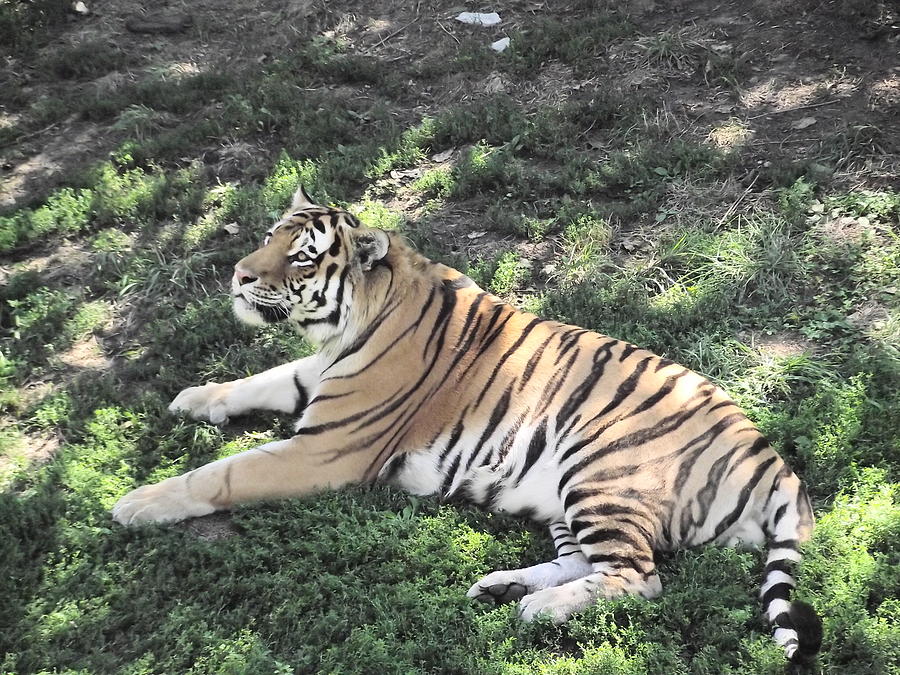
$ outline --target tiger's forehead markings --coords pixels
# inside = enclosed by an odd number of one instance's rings
[[[302,224],[293,223],[285,225],[285,229],[294,237],[287,255],[295,255],[302,252],[311,258],[317,257],[322,252],[331,248],[335,240],[335,231],[329,222],[327,226],[319,218]]]
[[[276,232],[280,231],[293,238],[287,254],[292,256],[302,253],[313,259],[326,251],[332,251],[335,256],[340,245],[335,231],[342,225],[354,228],[359,227],[359,222],[349,213],[322,208],[313,208],[299,211],[286,215],[278,222],[273,225],[267,233],[267,237],[274,237]]]

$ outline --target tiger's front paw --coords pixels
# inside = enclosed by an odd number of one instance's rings
[[[186,414],[195,419],[207,420],[214,424],[225,424],[228,420],[227,396],[230,388],[227,384],[211,382],[201,386],[190,387],[181,391],[168,407],[170,412]]]
[[[112,516],[114,520],[125,526],[151,522],[161,523],[178,521],[188,518],[209,514],[216,510],[210,503],[200,501],[190,496],[183,476],[178,476],[150,485],[146,485],[133,490],[121,498],[112,509]]]

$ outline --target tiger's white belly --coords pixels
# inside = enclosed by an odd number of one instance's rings
[[[564,520],[563,505],[557,491],[560,476],[556,463],[549,458],[541,457],[517,485],[511,481],[500,491],[492,509],[498,511],[525,515],[542,522],[554,522]],[[513,470],[513,476],[517,475],[517,471]]]
[[[416,495],[431,495],[439,492],[444,476],[438,471],[438,462],[439,452],[432,448],[427,450],[417,451],[408,453],[407,459],[403,470],[397,475],[395,482],[409,492]]]
[[[526,516],[545,523],[563,520],[563,506],[557,491],[560,475],[559,469],[550,452],[544,452],[523,476],[522,471],[531,435],[530,429],[519,429],[515,440],[502,460],[479,466],[479,457],[467,471],[464,467],[478,443],[478,434],[465,434],[457,446],[465,449],[460,456],[459,469],[450,483],[446,485],[446,477],[451,471],[455,455],[452,451],[441,461],[449,439],[444,437],[427,449],[407,453],[402,467],[390,481],[416,495],[440,494],[445,497],[458,496],[482,505],[494,511]],[[496,443],[491,445],[492,437],[479,454],[488,459],[496,455]],[[389,472],[389,462],[381,472]]]

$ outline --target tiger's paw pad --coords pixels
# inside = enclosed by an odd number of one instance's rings
[[[158,523],[173,522],[211,513],[216,509],[210,504],[201,502],[190,497],[183,485],[170,478],[159,483],[143,486],[131,491],[121,498],[114,506],[111,513],[114,520],[123,525],[128,526],[153,522]]]
[[[486,603],[492,602],[496,605],[518,601],[528,593],[528,588],[517,580],[510,579],[510,572],[498,571],[488,575],[471,587],[467,593],[467,597]]]
[[[177,414],[185,414],[195,419],[206,420],[216,425],[228,423],[228,414],[226,402],[227,387],[219,383],[211,382],[204,385],[186,388],[179,393],[168,407],[169,412]]]
[[[586,595],[580,586],[572,584],[565,584],[561,586],[544,589],[525,596],[520,600],[519,615],[523,621],[532,622],[540,616],[549,617],[554,624],[562,624],[575,613],[583,609],[591,603],[592,599],[589,595]]]

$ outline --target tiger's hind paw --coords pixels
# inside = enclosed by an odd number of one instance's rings
[[[558,586],[537,591],[523,597],[520,602],[519,613],[520,618],[526,622],[533,622],[540,616],[548,616],[554,624],[560,624],[566,621],[575,613],[589,606],[594,600],[589,588],[580,580]]]
[[[507,570],[493,572],[487,575],[469,589],[466,595],[470,598],[483,602],[492,602],[496,605],[518,601],[529,592],[524,580],[517,570],[505,571]]]

